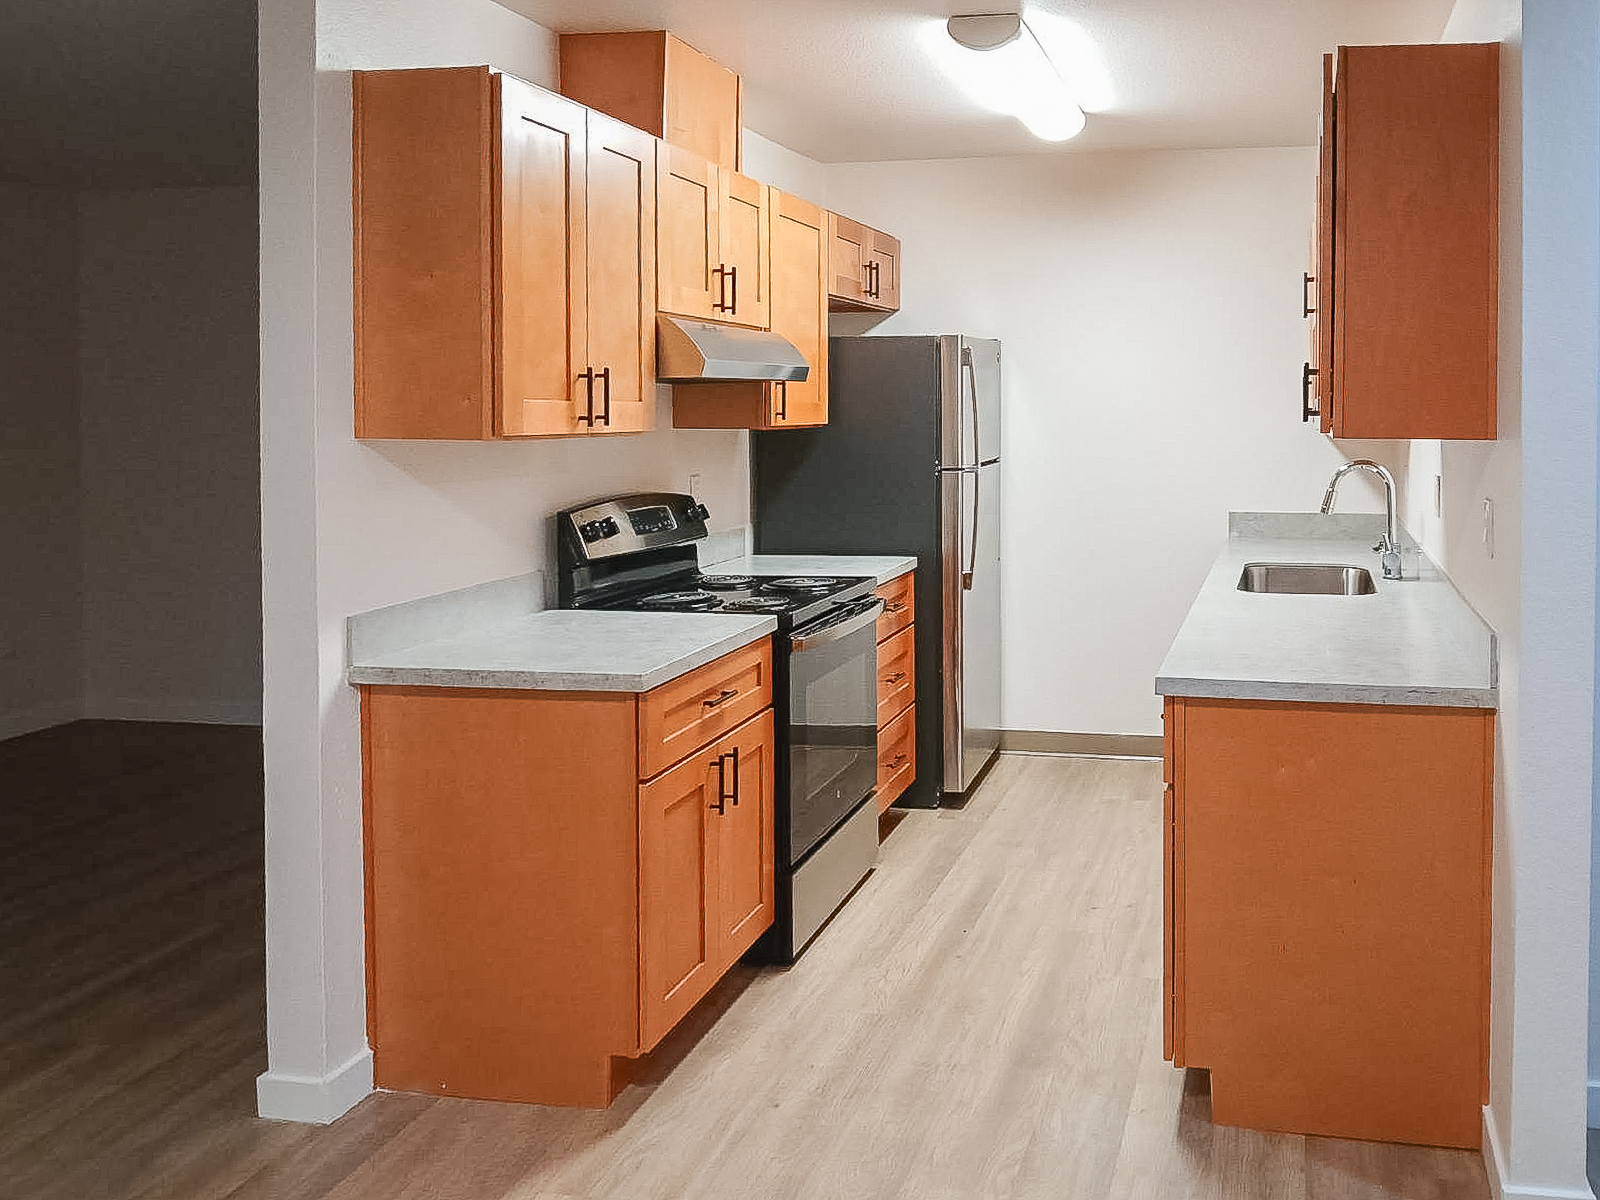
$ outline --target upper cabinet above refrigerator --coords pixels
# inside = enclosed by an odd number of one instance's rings
[[[897,238],[835,213],[829,213],[829,308],[833,311],[891,312],[900,309],[901,286],[900,281],[901,246]]]

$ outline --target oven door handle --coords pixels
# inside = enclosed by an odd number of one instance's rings
[[[883,599],[875,596],[847,607],[839,616],[817,627],[809,627],[790,637],[791,651],[799,652],[838,641],[874,623],[884,607]]]

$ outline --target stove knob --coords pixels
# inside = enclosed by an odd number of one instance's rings
[[[599,537],[606,538],[617,536],[620,532],[619,526],[615,518],[608,517],[596,523],[599,527]]]
[[[708,520],[710,514],[707,506],[702,503],[698,503],[691,506],[687,514],[690,519],[703,521]]]
[[[586,543],[590,543],[599,540],[603,535],[601,531],[601,523],[597,521],[591,521],[579,526],[579,534]]]

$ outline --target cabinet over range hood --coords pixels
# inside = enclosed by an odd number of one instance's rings
[[[805,381],[809,365],[797,347],[778,333],[659,314],[657,378],[663,382],[762,381]]]

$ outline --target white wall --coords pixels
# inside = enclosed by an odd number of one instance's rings
[[[0,347],[0,535],[0,561],[6,565],[0,591],[0,739],[76,718],[80,713],[81,603],[78,413],[76,373],[76,213],[73,193],[0,183]]]
[[[829,207],[900,236],[905,266],[903,308],[873,333],[963,332],[1004,342],[1004,723],[1010,729],[1152,735],[1161,728],[1152,679],[1225,536],[1229,510],[1313,510],[1342,453],[1299,417],[1299,378],[1309,339],[1299,300],[1313,210],[1315,151],[1292,149],[1117,153],[832,166],[826,172]],[[1341,496],[1341,509],[1372,508],[1375,495],[1363,485]]]
[[[253,187],[87,192],[79,197],[81,228],[78,274],[83,530],[84,716],[109,719],[257,722],[260,718],[260,643],[257,235]]]
[[[371,1086],[364,1020],[359,724],[356,692],[343,683],[343,624],[349,613],[553,565],[549,517],[561,507],[611,491],[659,487],[686,488],[690,472],[700,473],[715,529],[735,528],[748,522],[747,435],[722,431],[673,431],[664,388],[653,434],[501,444],[357,443],[352,435],[350,132],[348,69],[490,63],[547,87],[554,79],[554,39],[547,31],[486,0],[263,0],[261,11],[262,506],[267,829],[269,1069],[257,1088],[263,1114],[316,1120],[334,1117]]]

